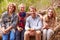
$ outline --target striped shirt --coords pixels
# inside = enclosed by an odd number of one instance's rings
[[[29,30],[27,29],[32,28],[36,30],[41,30],[42,26],[42,21],[41,21],[39,16],[36,16],[35,20],[34,18],[33,20],[32,16],[28,16],[30,17],[27,17],[26,21],[25,30]]]

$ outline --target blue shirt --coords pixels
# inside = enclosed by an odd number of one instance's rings
[[[41,21],[39,16],[35,16],[37,17],[33,19],[32,16],[28,16],[30,17],[27,17],[26,21],[25,30],[29,30],[27,29],[32,28],[36,30],[41,30],[42,26],[42,21]]]

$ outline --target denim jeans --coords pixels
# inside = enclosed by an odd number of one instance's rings
[[[16,31],[16,40],[24,40],[24,34],[25,30],[24,30],[20,32],[17,30]]]
[[[3,34],[2,39],[3,40],[15,40],[15,32],[13,31],[9,31],[11,32],[7,34]]]

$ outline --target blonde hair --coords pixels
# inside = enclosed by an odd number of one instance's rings
[[[51,10],[53,14],[52,13],[53,16],[54,17],[51,17],[55,19],[56,17],[56,13],[54,8],[50,8],[49,7],[48,12]]]
[[[18,7],[19,11],[20,10],[22,6],[23,7],[25,8],[25,4],[21,3]]]
[[[37,11],[36,7],[32,6],[31,7],[30,5],[29,10],[31,9],[35,9],[33,10]]]

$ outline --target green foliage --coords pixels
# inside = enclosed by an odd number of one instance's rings
[[[52,3],[52,0],[0,0],[0,15],[5,11],[7,10],[7,6],[9,2],[13,2],[16,3],[17,9],[17,13],[18,11],[18,5],[22,3],[24,3],[26,6],[26,11],[30,10],[29,9],[28,10],[29,6],[33,5],[39,10],[48,8]],[[59,14],[60,10],[59,8],[55,10],[57,11],[55,12],[58,12]]]
[[[56,11],[59,22],[60,20],[60,8],[56,8]]]

